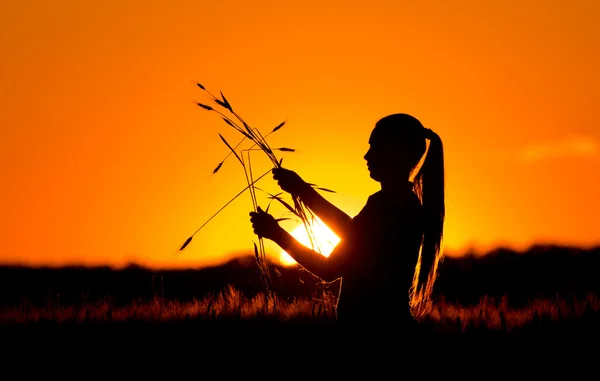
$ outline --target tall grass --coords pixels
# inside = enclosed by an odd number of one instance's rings
[[[248,190],[250,195],[252,206],[255,213],[259,208],[259,203],[256,191],[264,192],[270,200],[265,210],[267,213],[272,201],[276,200],[303,224],[312,247],[314,250],[317,243],[312,227],[316,220],[316,217],[309,208],[305,206],[301,199],[295,195],[291,195],[292,200],[291,204],[282,199],[282,193],[273,194],[257,187],[256,183],[269,173],[274,168],[282,167],[283,158],[278,158],[275,152],[294,152],[294,149],[287,147],[272,148],[266,139],[269,135],[278,131],[285,125],[285,121],[281,122],[264,136],[258,128],[252,127],[238,114],[221,91],[219,97],[215,96],[201,84],[195,84],[210,96],[214,106],[202,103],[195,103],[203,110],[216,113],[228,128],[232,128],[241,135],[241,140],[233,147],[222,134],[218,134],[220,139],[230,151],[225,158],[218,163],[212,173],[217,173],[222,167],[227,159],[233,155],[244,171],[247,187],[235,196],[202,225],[189,237],[175,254],[176,258],[190,244],[194,236],[215,216],[241,194]],[[273,301],[273,307],[277,308],[271,273],[267,259],[263,238],[258,236],[258,244],[253,242],[256,262],[261,273],[261,278],[268,295]],[[251,154],[258,151],[263,153],[270,161],[273,167],[255,179],[255,172],[252,165]],[[331,190],[309,184],[316,189],[331,192]],[[249,143],[249,148],[238,148],[244,143]],[[281,218],[276,221],[280,221],[287,218]],[[264,307],[269,308],[269,302]]]
[[[65,323],[77,323],[99,321],[129,321],[162,322],[189,320],[205,321],[210,320],[254,320],[273,319],[283,322],[303,321],[308,322],[317,322],[327,320],[334,321],[333,304],[327,304],[325,309],[321,309],[321,304],[309,298],[279,299],[275,309],[274,300],[265,293],[260,293],[252,297],[248,297],[231,285],[214,294],[207,294],[203,298],[186,301],[168,300],[159,295],[149,300],[134,300],[126,306],[116,306],[109,297],[93,303],[89,302],[78,305],[64,305],[54,302],[42,307],[23,303],[19,306],[0,308],[0,323],[19,324],[32,324],[44,322]],[[435,301],[431,312],[422,324],[433,326],[444,332],[508,332],[528,327],[533,328],[546,325],[552,326],[562,322],[591,321],[592,323],[600,321],[600,300],[596,294],[591,293],[582,298],[566,295],[553,298],[538,298],[530,300],[528,305],[518,307],[512,306],[508,297],[494,298],[483,296],[477,305],[465,306],[447,301],[442,297]]]
[[[46,322],[57,322],[120,321],[134,320],[156,322],[196,319],[205,320],[239,320],[269,318],[284,322],[293,319],[316,319],[331,318],[333,314],[315,308],[315,302],[308,298],[297,298],[289,300],[279,299],[275,309],[274,298],[269,298],[267,293],[260,293],[252,297],[248,297],[233,286],[229,285],[217,293],[208,293],[204,297],[187,301],[169,300],[160,295],[156,295],[149,300],[135,299],[126,306],[116,306],[109,296],[95,302],[86,302],[79,305],[66,305],[53,301],[44,306],[35,306],[28,303],[23,303],[18,306],[0,309],[0,323],[15,323],[20,324]]]

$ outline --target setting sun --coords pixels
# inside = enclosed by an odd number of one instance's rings
[[[340,240],[322,221],[318,220],[311,225],[315,241],[315,245],[314,249],[323,255],[328,257]],[[290,232],[291,235],[304,245],[311,248],[311,242],[307,233],[304,225],[300,225]],[[283,265],[290,266],[297,263],[286,251],[282,250],[280,254],[280,260]]]

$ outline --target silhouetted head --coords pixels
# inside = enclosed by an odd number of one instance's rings
[[[398,181],[399,177],[407,181],[411,172],[417,165],[426,151],[426,145],[427,131],[418,119],[408,114],[399,113],[385,116],[377,122],[369,138],[370,147],[364,157],[367,162],[371,178],[379,182],[392,181]]]

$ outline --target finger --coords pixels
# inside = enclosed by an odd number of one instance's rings
[[[264,212],[260,206],[258,206],[257,209],[259,213],[264,213]]]

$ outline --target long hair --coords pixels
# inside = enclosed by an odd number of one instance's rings
[[[425,137],[430,141],[422,166],[414,177],[415,191],[421,201],[423,208],[424,225],[422,245],[413,280],[413,284],[410,291],[410,305],[412,314],[419,320],[430,312],[432,305],[431,297],[434,283],[437,277],[438,266],[443,259],[443,250],[442,246],[445,217],[445,182],[443,146],[442,141],[438,134],[429,129],[425,129]]]

